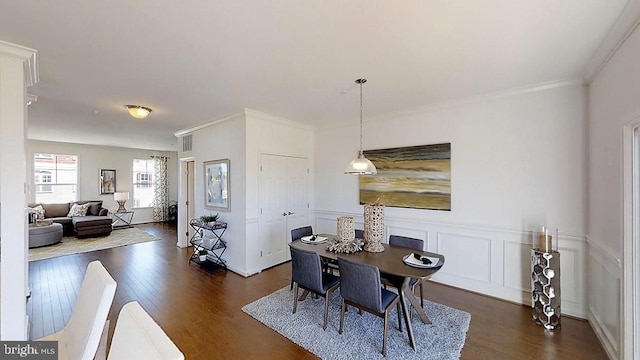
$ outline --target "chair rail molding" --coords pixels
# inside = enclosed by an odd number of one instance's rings
[[[445,266],[431,278],[434,281],[525,305],[531,305],[531,277],[530,252],[532,245],[531,230],[521,230],[478,226],[473,224],[465,224],[396,217],[385,215],[385,223],[386,239],[391,234],[413,237],[425,240],[425,250],[442,254],[446,259]],[[587,245],[586,236],[560,233],[558,241],[558,247],[561,254],[561,264],[562,310],[564,314],[587,319],[586,272]],[[318,233],[335,233],[337,216],[352,216],[355,220],[356,228],[362,228],[362,214],[343,212],[317,210],[313,214],[315,228]]]

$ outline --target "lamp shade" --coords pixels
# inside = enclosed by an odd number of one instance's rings
[[[138,105],[125,105],[125,109],[126,108],[132,117],[139,119],[143,119],[147,117],[152,110],[150,108]]]
[[[351,161],[347,168],[345,170],[345,174],[362,175],[373,175],[377,174],[377,170],[373,163],[369,159],[365,158],[362,152],[360,152],[357,158]]]
[[[114,200],[117,201],[124,201],[129,200],[129,192],[117,192],[115,193],[114,194]]]

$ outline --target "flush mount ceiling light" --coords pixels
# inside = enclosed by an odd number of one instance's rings
[[[125,105],[125,109],[126,108],[132,117],[139,119],[143,119],[147,117],[152,110],[150,108],[138,105]]]
[[[374,175],[377,173],[377,169],[372,162],[364,157],[363,152],[362,139],[363,119],[362,115],[363,105],[362,86],[367,80],[363,78],[355,80],[355,82],[360,85],[360,146],[359,150],[358,157],[352,161],[350,163],[345,171],[345,174],[362,175]]]

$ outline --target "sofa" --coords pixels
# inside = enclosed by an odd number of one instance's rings
[[[77,201],[68,203],[52,204],[34,203],[27,205],[32,209],[40,205],[44,210],[44,219],[49,219],[63,226],[63,236],[76,236],[80,238],[109,235],[112,230],[112,220],[108,215],[108,209],[102,207],[102,200],[92,200],[90,201]],[[85,216],[68,216],[70,210],[74,204],[81,205],[89,204],[87,211]]]

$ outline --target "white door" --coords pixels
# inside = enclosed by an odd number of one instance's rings
[[[290,259],[288,244],[290,240],[290,230],[297,227],[308,225],[308,174],[307,159],[263,154],[261,158],[260,189],[260,205],[261,209],[260,232],[262,252],[262,269],[282,263]]]
[[[309,225],[308,208],[308,168],[307,159],[297,158],[287,158],[287,212],[286,220],[286,247],[291,241],[291,230],[297,228]],[[290,251],[286,250],[286,260],[291,260]]]

